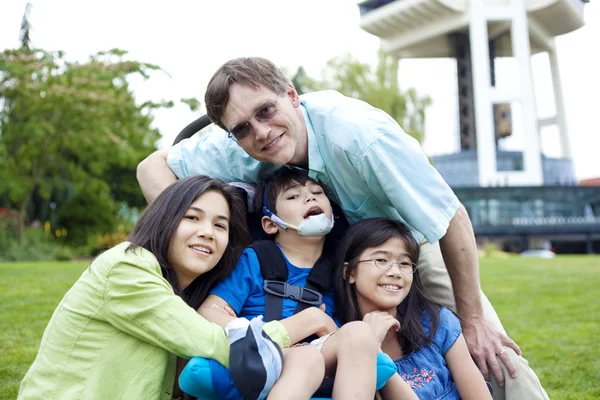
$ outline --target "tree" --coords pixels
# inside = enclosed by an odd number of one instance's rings
[[[63,204],[56,204],[58,214],[76,219],[73,212],[98,213],[92,221],[87,217],[85,228],[89,232],[102,231],[114,216],[115,199],[143,204],[143,198],[135,180],[135,168],[138,162],[155,149],[160,132],[151,127],[153,109],[173,105],[169,102],[137,104],[129,85],[128,78],[136,74],[148,78],[151,71],[159,70],[158,66],[123,59],[127,52],[116,49],[94,55],[86,63],[72,63],[66,60],[62,52],[48,52],[23,46],[16,50],[6,50],[0,54],[0,167],[0,194],[6,193],[18,211],[20,238],[24,241],[24,230],[28,207],[35,196],[43,200],[50,200],[55,193],[69,193]],[[75,207],[68,209],[71,202],[85,199],[89,200],[92,195],[95,201],[87,203],[101,208],[95,210]]]
[[[353,97],[364,101],[388,113],[410,135],[422,143],[424,136],[425,109],[431,104],[431,99],[427,97],[420,97],[412,87],[403,93],[400,89],[398,83],[398,61],[381,50],[378,55],[378,65],[374,68],[369,64],[360,62],[353,56],[348,54],[334,58],[328,61],[321,80],[310,78],[301,66],[292,80],[296,88],[301,93],[318,90],[332,89],[340,92],[347,96]]]

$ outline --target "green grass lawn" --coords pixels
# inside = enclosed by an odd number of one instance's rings
[[[524,355],[538,375],[550,398],[559,400],[600,399],[600,256],[560,256],[550,260],[513,257],[507,259],[495,258],[481,258],[482,286],[498,313],[510,337],[519,344]]]
[[[523,353],[539,376],[551,399],[567,400],[600,398],[600,346],[599,342],[600,322],[600,257],[574,256],[562,256],[551,260],[512,257],[508,258],[481,258],[481,272],[483,289],[493,303],[509,334],[521,347]],[[34,358],[44,329],[54,309],[64,294],[86,267],[88,263],[9,263],[0,265],[0,399],[15,399],[19,383]]]

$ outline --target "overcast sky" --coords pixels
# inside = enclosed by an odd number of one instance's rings
[[[359,14],[356,0],[263,0],[259,1],[231,0],[196,1],[192,0],[151,1],[115,0],[32,0],[31,24],[33,45],[48,50],[64,50],[70,60],[86,60],[91,53],[116,47],[129,51],[129,58],[160,65],[168,74],[156,74],[148,81],[135,83],[136,96],[141,101],[148,99],[176,99],[190,97],[202,99],[208,79],[220,64],[234,57],[254,55],[266,57],[292,72],[302,64],[311,76],[317,77],[328,59],[349,52],[361,60],[375,63],[379,39],[359,29]],[[600,177],[600,100],[600,3],[596,1],[585,6],[586,25],[577,31],[557,38],[557,42],[568,125],[577,178]],[[401,60],[399,78],[402,88],[415,87],[419,93],[431,96],[434,102],[427,114],[426,137],[423,147],[429,155],[458,151],[459,146],[456,90],[455,61],[447,59]],[[19,27],[27,0],[1,0],[0,5],[0,49],[18,47]],[[535,55],[533,61],[539,118],[551,116],[554,110],[549,67],[546,55]],[[156,113],[155,124],[163,135],[160,147],[167,146],[182,128],[198,116],[181,105]],[[543,132],[542,141],[545,154],[560,157],[557,130],[550,128]],[[497,77],[500,88],[510,86],[515,67],[510,61],[502,60],[498,63]],[[504,144],[507,149],[522,149],[522,132],[516,126],[514,136]]]

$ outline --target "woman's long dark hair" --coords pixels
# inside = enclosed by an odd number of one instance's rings
[[[404,241],[412,262],[417,263],[419,256],[419,245],[408,228],[401,222],[388,218],[371,218],[360,221],[349,228],[339,245],[336,260],[335,286],[336,304],[338,315],[343,323],[353,321],[362,320],[363,316],[360,312],[358,304],[355,286],[349,283],[347,278],[357,267],[361,254],[367,249],[381,245],[392,238],[397,237]],[[404,354],[410,354],[431,341],[439,323],[439,313],[440,307],[432,302],[424,293],[417,268],[413,276],[413,281],[407,296],[397,308],[398,312],[398,319],[401,323],[401,329],[397,335]],[[420,320],[425,313],[429,315],[431,322],[431,327],[428,336],[424,331]],[[344,262],[348,263],[344,272]]]
[[[163,276],[171,285],[175,293],[183,298],[185,302],[196,310],[208,295],[210,289],[229,275],[235,267],[245,246],[249,244],[251,239],[247,228],[246,215],[245,193],[242,189],[227,185],[220,180],[201,176],[192,176],[177,181],[164,190],[148,207],[144,212],[130,234],[127,240],[132,243],[127,250],[132,250],[141,247],[151,252],[157,259],[160,265]],[[215,267],[198,277],[186,288],[182,291],[178,283],[175,271],[169,263],[168,255],[171,239],[179,224],[193,202],[203,194],[212,191],[222,194],[228,202],[230,214],[229,225],[229,241],[222,257]]]

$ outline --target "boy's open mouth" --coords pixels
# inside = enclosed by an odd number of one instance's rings
[[[313,207],[311,207],[306,213],[305,212],[304,219],[306,219],[312,216],[318,215],[324,213],[324,212],[320,207],[316,206]]]

